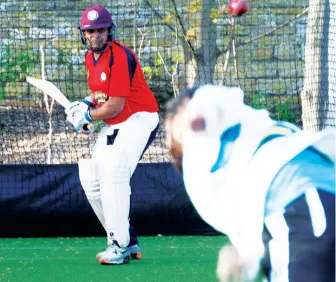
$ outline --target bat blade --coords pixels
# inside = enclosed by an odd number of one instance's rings
[[[70,104],[70,102],[62,92],[52,83],[50,81],[39,79],[32,77],[28,77],[27,76],[26,81],[34,86],[48,95],[60,104],[65,108]]]
[[[69,105],[71,104],[71,103],[65,95],[52,83],[50,81],[39,79],[32,77],[28,77],[27,76],[26,81],[48,95],[60,104],[65,108]],[[85,134],[93,133],[95,129],[94,125],[92,123],[88,123],[83,125],[83,131],[87,133]],[[80,119],[82,116],[82,114],[78,113],[79,114],[78,118]]]

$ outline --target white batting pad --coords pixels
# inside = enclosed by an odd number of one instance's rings
[[[99,164],[101,198],[103,207],[108,241],[116,240],[121,247],[129,245],[129,220],[130,198],[131,191],[130,184],[130,179],[139,161],[141,155],[147,143],[151,133],[155,128],[159,121],[157,113],[140,112],[133,115],[123,122],[115,125],[107,125],[103,127],[99,134],[92,156]],[[107,139],[113,137],[113,144],[107,144]]]
[[[130,194],[131,192],[129,183],[131,175],[130,166],[128,159],[128,152],[120,147],[107,146],[105,150],[105,158],[99,162],[99,168],[100,178],[101,198],[104,211],[106,228],[109,244],[115,239],[121,247],[127,247],[130,239],[129,234],[129,221],[130,199]]]
[[[81,159],[78,163],[79,172],[79,176],[83,189],[92,208],[105,230],[106,230],[105,223],[103,208],[101,200],[101,193],[99,183],[98,164],[91,159]]]

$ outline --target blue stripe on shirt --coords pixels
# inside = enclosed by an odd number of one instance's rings
[[[320,152],[313,147],[309,147],[284,166],[277,174],[271,184],[266,198],[265,209],[265,216],[272,212],[284,210],[285,207],[307,191],[309,189],[313,187],[331,193],[335,194],[335,164]]]

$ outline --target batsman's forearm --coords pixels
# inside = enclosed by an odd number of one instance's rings
[[[100,108],[94,109],[90,109],[90,115],[93,120],[103,120],[112,118],[116,116],[120,113],[122,109],[114,109],[110,107],[105,107],[105,105]]]

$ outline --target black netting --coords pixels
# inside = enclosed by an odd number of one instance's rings
[[[270,1],[248,1],[249,9],[247,14],[234,18],[228,14],[227,1],[203,0],[188,1],[164,0],[140,0],[136,1],[98,1],[110,11],[117,26],[117,38],[135,51],[141,61],[143,70],[163,112],[165,102],[188,86],[207,83],[239,86],[246,92],[246,101],[254,107],[269,109],[274,118],[290,121],[300,125],[314,118],[319,128],[335,124],[335,3],[316,1],[300,0]],[[26,75],[48,79],[56,84],[72,101],[89,95],[83,61],[85,50],[80,41],[78,29],[79,17],[85,8],[98,2],[94,1],[11,1],[0,2],[0,131],[0,164],[71,164],[88,155],[97,136],[81,136],[75,133],[70,125],[66,123],[62,107],[48,99],[39,91],[25,82]],[[158,137],[146,154],[143,161],[155,163],[170,160],[164,145],[164,133],[161,128]],[[300,119],[303,111],[305,120]],[[304,99],[301,104],[301,93]]]

